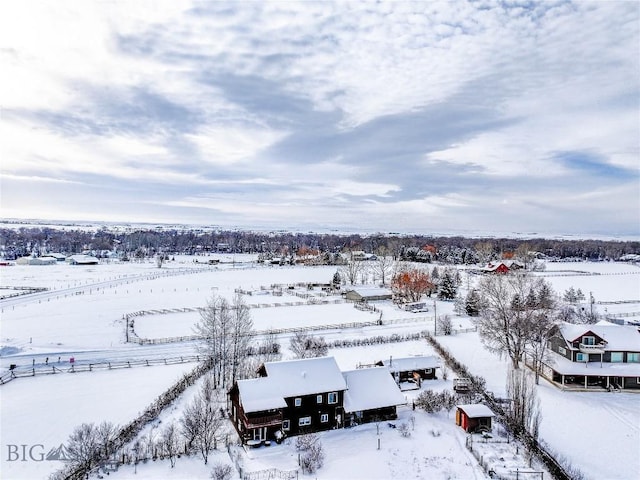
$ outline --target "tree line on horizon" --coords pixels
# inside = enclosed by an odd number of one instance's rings
[[[625,254],[640,254],[640,241],[603,240],[597,239],[530,239],[445,236],[376,234],[369,235],[351,234],[290,233],[286,232],[268,233],[245,231],[161,230],[153,229],[124,232],[111,231],[106,226],[96,231],[61,229],[49,227],[23,227],[19,228],[0,228],[0,251],[8,261],[22,256],[52,252],[71,254],[89,251],[98,257],[104,252],[117,252],[131,256],[138,255],[153,256],[158,253],[195,255],[215,252],[228,253],[260,253],[291,256],[304,252],[333,253],[346,253],[356,251],[387,255],[399,260],[470,264],[511,257],[517,250],[537,253],[550,258],[564,259],[569,258],[592,260],[617,260]]]

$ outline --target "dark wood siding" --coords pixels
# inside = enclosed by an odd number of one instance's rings
[[[343,403],[344,395],[344,391],[337,391],[335,392],[320,392],[305,396],[284,398],[288,406],[282,411],[284,420],[289,420],[290,428],[287,434],[292,435],[332,429],[341,427],[344,421]],[[328,404],[328,398],[331,393],[336,393],[336,403]],[[310,418],[310,423],[307,425],[300,425],[300,418]],[[317,397],[322,394],[322,402],[318,404]],[[300,406],[295,405],[296,398],[300,398]],[[327,421],[322,423],[322,415],[326,415]]]

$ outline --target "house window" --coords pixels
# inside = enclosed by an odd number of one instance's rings
[[[585,361],[585,355],[582,353],[576,353],[575,361],[577,362],[581,362]]]
[[[559,347],[558,350],[560,354],[565,355],[566,355],[566,349],[563,347]]]
[[[621,352],[611,352],[611,360],[610,360],[612,363],[617,362],[623,362],[623,353]]]
[[[321,404],[323,400],[323,396],[320,394],[321,395],[317,395],[317,403],[320,404]]]
[[[640,361],[640,353],[633,353],[629,352],[628,354],[627,352],[627,362],[630,363],[639,363]]]
[[[294,403],[294,404],[296,407],[300,407],[301,405],[301,398],[295,398]]]
[[[311,425],[311,417],[309,416],[305,417],[303,417],[299,418],[299,426],[306,426]]]
[[[338,394],[335,392],[333,392],[328,394],[328,403],[330,404],[334,404],[338,403]]]
[[[582,343],[585,345],[591,345],[589,346],[595,345],[595,337],[591,336],[584,336],[583,339]]]
[[[290,430],[290,420],[288,419],[284,419],[282,425],[282,429],[286,431]]]
[[[321,423],[327,423],[328,421],[328,414],[321,414],[321,415],[320,419]]]

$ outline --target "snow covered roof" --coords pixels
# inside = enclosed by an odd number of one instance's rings
[[[99,260],[95,257],[89,255],[79,254],[77,255],[73,255],[67,258],[67,261],[72,264],[98,264]]]
[[[482,404],[466,404],[462,405],[457,405],[457,408],[461,410],[470,418],[490,417],[494,417],[495,415],[488,407]]]
[[[281,395],[285,397],[308,395],[316,393],[346,390],[346,383],[336,362],[333,357],[320,357],[316,358],[277,362],[269,362],[264,365],[267,374],[267,378],[277,384]]]
[[[344,395],[344,408],[346,412],[353,412],[362,411],[405,404],[406,401],[390,373],[388,368],[384,367],[373,367],[342,372],[347,385],[347,390]]]
[[[250,413],[286,407],[286,403],[278,387],[277,383],[271,381],[267,378],[257,378],[255,379],[241,380],[237,382],[238,388],[244,411]]]
[[[625,351],[640,352],[640,333],[637,327],[625,325],[619,325],[604,321],[597,322],[599,323],[588,325],[580,325],[563,322],[560,326],[560,330],[564,338],[569,342],[575,341],[589,332],[593,333],[606,341],[605,350],[612,351]]]
[[[56,259],[52,257],[21,257],[16,260],[16,264],[21,265],[52,265],[56,263]]]
[[[308,395],[319,393],[341,391],[346,389],[346,382],[333,357],[315,358],[276,362],[269,362],[264,364],[267,376],[254,379],[242,380],[237,382],[240,398],[245,412],[250,413],[286,407],[285,398]]]
[[[354,291],[363,297],[387,296],[391,296],[392,294],[391,290],[386,288],[381,287],[365,286],[359,287],[361,286],[355,286],[348,289],[347,292]]]
[[[66,256],[60,253],[55,253],[51,252],[53,253],[47,253],[40,256],[43,257],[50,257],[54,258],[59,261],[67,259],[66,258]]]
[[[439,368],[441,365],[439,357],[435,356],[413,356],[415,357],[397,358],[392,358],[382,361],[383,365],[389,368],[390,372],[406,372],[416,370],[421,370],[433,368]]]

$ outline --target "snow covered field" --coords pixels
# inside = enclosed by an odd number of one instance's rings
[[[2,454],[0,465],[0,479],[22,479],[43,478],[64,465],[59,461],[36,461],[43,454],[65,442],[75,427],[83,423],[109,421],[122,426],[132,420],[156,397],[185,373],[194,368],[195,363],[185,363],[180,365],[144,367],[87,373],[44,375],[16,380],[2,386],[0,391],[1,401],[0,405]],[[17,449],[19,460],[13,455],[9,455],[10,445],[27,445],[27,459],[23,462],[21,446]]]
[[[172,357],[194,354],[193,342],[148,347],[125,343],[123,315],[140,310],[204,306],[212,292],[231,297],[235,288],[259,291],[261,286],[302,282],[329,282],[336,267],[258,267],[237,254],[232,262],[211,266],[193,263],[194,257],[178,258],[158,269],[154,263],[112,263],[82,268],[66,265],[1,267],[0,286],[47,287],[49,291],[1,301],[0,365],[4,373],[9,365],[42,368],[47,358],[69,368],[69,357],[83,362]],[[63,442],[74,427],[84,421],[111,420],[121,424],[130,420],[193,364],[71,374],[51,375],[17,379],[0,387],[2,434],[1,478],[30,478],[46,476],[59,462],[7,462],[7,444],[44,444],[47,449]],[[379,452],[374,425],[322,434],[328,461],[316,478],[485,478],[482,470],[464,447],[464,433],[453,424],[453,415],[430,416],[401,409],[401,421],[414,413],[417,428],[410,438],[402,438],[395,430],[383,428]],[[635,479],[640,471],[640,395],[561,392],[542,380],[538,392],[542,405],[541,437],[580,468],[589,479]],[[638,303],[594,304],[599,313],[628,313],[640,310],[640,267],[618,263],[549,263],[543,275],[560,294],[569,287],[579,288],[588,296],[592,292],[596,302],[633,301]],[[371,321],[378,317],[346,304],[258,308],[251,310],[256,329]],[[486,377],[488,388],[500,396],[504,394],[506,364],[482,349],[476,333],[437,338],[476,374]],[[384,358],[433,353],[424,341],[331,350],[343,370]],[[402,311],[390,304],[380,304],[384,319],[415,318],[421,321],[324,333],[328,340],[433,330],[432,310],[422,316]],[[198,314],[137,317],[135,326],[141,337],[188,335]],[[189,477],[208,478],[210,471],[199,460],[182,458],[170,477],[168,463],[139,464],[136,478],[182,478],[179,468]],[[291,453],[285,446],[254,450],[256,466],[290,462]],[[249,303],[274,303],[300,300],[293,296],[254,295],[246,298]],[[453,312],[451,303],[437,302],[438,315]],[[466,317],[452,317],[457,329],[471,325]],[[279,337],[287,356],[288,337]],[[128,478],[126,469],[120,469],[117,478]]]

